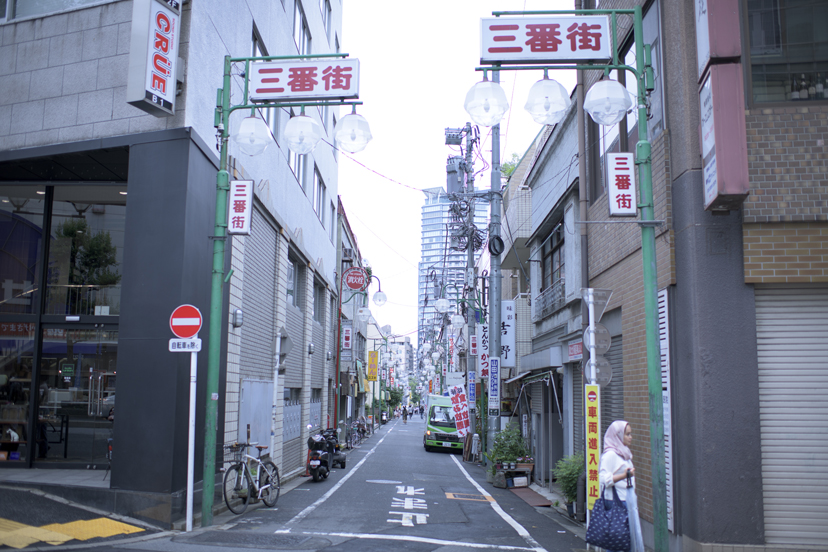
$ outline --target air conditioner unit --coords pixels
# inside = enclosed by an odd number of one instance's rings
[[[353,249],[351,248],[343,248],[342,253],[342,257],[343,261],[353,261]]]

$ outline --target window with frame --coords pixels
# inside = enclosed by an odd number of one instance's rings
[[[335,238],[336,220],[336,216],[335,207],[332,201],[330,207],[329,231],[329,235],[332,242],[333,242]]]
[[[322,16],[322,20],[325,31],[326,39],[330,42],[330,37],[332,21],[332,10],[330,0],[320,0],[320,9]]]
[[[326,188],[318,169],[318,167],[314,167],[313,186],[314,195],[313,200],[313,204],[314,210],[324,226],[324,222],[325,214],[324,209],[326,201]]]
[[[634,152],[636,144],[639,138],[637,100],[638,86],[634,74],[627,71],[611,71],[609,78],[618,81],[626,87],[634,106],[623,120],[615,125],[609,126],[598,125],[589,118],[590,144],[597,147],[596,155],[597,164],[594,176],[591,180],[590,200],[592,204],[605,193],[606,169],[605,157],[607,153]],[[662,43],[660,33],[660,12],[659,1],[654,1],[647,10],[642,21],[644,43],[650,45],[655,88],[647,95],[648,112],[647,135],[650,142],[660,135],[664,127],[662,59]],[[630,67],[636,68],[636,48],[634,40],[629,40],[620,54],[624,64]]]
[[[314,306],[313,319],[320,324],[324,324],[325,288],[319,285],[314,285]]]
[[[565,278],[564,267],[565,263],[564,248],[564,236],[563,225],[559,223],[542,245],[542,260],[541,291],[551,288],[558,285],[563,285]]]
[[[746,0],[746,49],[749,57],[750,97],[754,103],[825,100],[828,86],[828,35],[825,30],[828,26],[828,3],[816,0]]]
[[[300,1],[296,0],[295,4],[294,23],[294,38],[298,51],[299,55],[311,55],[311,36],[305,14]]]
[[[267,125],[274,140],[278,143],[280,113],[281,109],[274,107],[261,107],[256,110]],[[266,57],[269,55],[258,31],[254,24],[252,39],[252,48],[251,57]]]
[[[287,303],[298,308],[300,307],[298,295],[299,283],[299,277],[298,264],[292,259],[288,259],[287,272]]]
[[[308,160],[308,155],[310,154],[300,155],[295,153],[291,150],[288,151],[288,163],[296,178],[301,188],[304,190],[306,183],[306,176]],[[291,108],[290,113],[291,117],[295,116],[295,112]]]
[[[283,394],[285,406],[294,406],[300,404],[301,396],[301,389],[297,388],[284,388]]]

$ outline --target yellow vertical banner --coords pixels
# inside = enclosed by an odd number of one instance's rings
[[[369,351],[369,359],[366,376],[366,380],[372,382],[377,381],[378,363],[378,351]]]
[[[601,453],[600,416],[600,387],[596,385],[585,385],[584,403],[586,431],[586,463],[587,485],[587,508],[590,512],[595,502],[599,497],[599,466]]]

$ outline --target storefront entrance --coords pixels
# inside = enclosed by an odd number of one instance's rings
[[[38,413],[35,462],[68,462],[85,464],[91,467],[107,467],[109,445],[113,436],[118,329],[107,329],[102,325],[87,328],[47,326],[43,328],[38,393]]]

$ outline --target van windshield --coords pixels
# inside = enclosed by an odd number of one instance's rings
[[[431,416],[429,422],[431,426],[456,429],[453,407],[449,406],[432,406]]]

